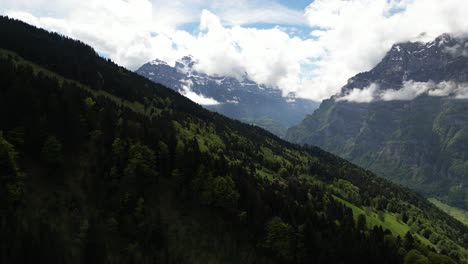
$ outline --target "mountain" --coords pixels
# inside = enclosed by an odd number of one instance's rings
[[[368,72],[360,73],[349,80],[340,93],[323,102],[318,110],[304,119],[302,123],[288,130],[287,139],[293,142],[315,145],[349,160],[386,178],[409,187],[429,197],[436,197],[460,208],[468,209],[468,39],[444,34],[430,42],[407,42],[394,45],[378,65]]]
[[[438,209],[422,197],[320,149],[293,145],[258,127],[241,123],[205,109],[170,89],[165,88],[98,56],[92,48],[82,43],[4,17],[0,17],[0,178],[0,263],[418,263],[467,263],[468,228]]]
[[[200,72],[196,70],[197,60],[190,56],[186,56],[176,62],[174,67],[170,66],[166,63],[160,60],[155,60],[145,64],[135,72],[153,81],[164,85],[189,97],[193,95],[199,98],[208,98],[208,102],[205,102],[204,106],[209,109],[220,113],[232,118],[261,127],[281,137],[285,135],[287,128],[297,124],[309,113],[316,109],[320,103],[311,100],[288,97],[283,97],[280,90],[262,85],[250,80],[246,74],[240,80],[232,77],[222,76],[211,76]]]

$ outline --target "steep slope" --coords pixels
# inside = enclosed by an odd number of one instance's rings
[[[2,17],[0,17],[0,34],[5,37],[0,43],[0,217],[0,258],[2,263],[315,263],[403,263],[417,259],[440,263],[466,263],[466,227],[448,216],[421,197],[317,148],[302,148],[288,143],[257,127],[243,124],[204,109],[169,89],[162,87],[97,56],[91,48],[81,43]]]
[[[166,63],[159,60],[155,60],[146,64],[139,68],[136,72],[141,75],[157,83],[160,83],[190,97],[190,93],[197,96],[210,99],[204,107],[241,121],[261,127],[281,137],[285,135],[287,128],[297,124],[309,113],[316,109],[319,104],[314,101],[296,98],[287,98],[283,97],[280,90],[264,86],[249,80],[248,76],[243,76],[242,81],[232,77],[220,76],[212,76],[196,71],[196,61],[193,57],[187,56],[176,62],[175,67],[171,67]]]
[[[444,34],[431,42],[426,43],[414,42],[396,44],[376,67],[368,72],[361,73],[350,79],[339,94],[323,102],[319,109],[309,116],[299,125],[290,129],[286,138],[293,142],[312,144],[334,153],[395,182],[401,183],[428,196],[438,196],[453,205],[468,209],[468,40]]]

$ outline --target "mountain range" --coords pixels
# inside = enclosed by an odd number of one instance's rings
[[[156,84],[101,57],[89,45],[4,17],[0,18],[0,174],[0,263],[353,263],[467,263],[467,227],[444,213],[419,195],[403,187],[392,183],[316,147],[303,147],[289,143],[256,126],[248,125],[207,110],[161,84]]]
[[[191,56],[185,56],[176,62],[174,68],[161,60],[155,60],[145,64],[135,72],[153,81],[164,85],[189,97],[194,96],[202,101],[198,102],[208,109],[218,112],[232,118],[264,128],[281,137],[285,136],[287,128],[297,124],[318,107],[319,103],[311,100],[296,98],[291,96],[287,97],[283,96],[281,90],[259,84],[249,79],[248,74],[239,79],[227,76],[211,76],[203,73],[197,70],[197,60]]]
[[[444,34],[429,42],[408,42],[395,44],[382,60],[371,71],[360,73],[351,78],[338,94],[323,102],[315,112],[307,117],[298,125],[289,129],[286,138],[292,142],[315,145],[351,161],[360,166],[386,178],[409,187],[429,197],[436,197],[457,207],[468,209],[468,38]]]

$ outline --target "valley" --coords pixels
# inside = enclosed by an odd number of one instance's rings
[[[468,225],[468,211],[455,207],[445,204],[435,198],[429,198],[429,201],[445,212],[466,225]]]
[[[466,162],[468,139],[468,102],[466,96],[468,78],[466,74],[468,65],[467,57],[447,52],[452,47],[464,46],[467,40],[445,34],[428,43],[412,42],[395,44],[378,65],[371,70],[352,77],[342,89],[341,93],[323,101],[319,109],[309,116],[299,125],[289,129],[286,139],[298,143],[315,145],[349,160],[390,180],[408,187],[428,197],[437,197],[446,203],[466,210],[468,193],[468,169]]]
[[[100,264],[153,263],[238,263],[301,264],[316,263],[449,264],[468,263],[467,187],[468,121],[468,40],[464,35],[444,34],[428,41],[425,33],[418,36],[418,41],[396,42],[374,68],[354,76],[333,96],[344,72],[352,72],[347,53],[356,52],[360,68],[366,59],[353,41],[344,50],[341,44],[346,36],[332,28],[344,24],[337,19],[357,3],[351,2],[325,10],[329,2],[312,2],[299,13],[282,9],[283,3],[271,2],[271,8],[250,16],[249,20],[267,15],[274,25],[231,23],[224,12],[221,18],[202,8],[199,28],[193,27],[190,15],[176,2],[171,10],[179,12],[170,19],[189,19],[166,29],[167,17],[155,11],[167,4],[142,1],[109,2],[100,7],[99,0],[90,5],[87,1],[74,5],[68,20],[55,18],[71,2],[40,3],[52,10],[39,20],[29,13],[44,8],[23,2],[24,11],[3,17],[5,7],[15,7],[16,1],[0,6],[0,205],[0,263]],[[290,18],[311,15],[321,17],[321,24],[302,31],[306,21],[290,22],[300,28],[278,26],[275,7]],[[395,21],[408,10],[391,7],[383,13]],[[331,41],[339,35],[340,46]],[[169,58],[173,65],[156,58]],[[186,2],[188,9],[194,9],[193,3]],[[217,9],[227,3],[216,2]],[[369,2],[370,11],[378,10]],[[337,23],[325,24],[329,18]]]

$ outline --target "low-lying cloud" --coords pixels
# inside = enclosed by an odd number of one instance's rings
[[[372,83],[371,85],[363,89],[354,88],[349,93],[344,96],[338,98],[337,101],[347,101],[359,103],[369,103],[375,100],[376,98],[376,93],[379,88],[380,87],[376,84]]]
[[[450,54],[454,57],[460,57],[458,56],[468,57],[468,42],[467,42],[463,44],[457,44],[451,47],[446,47],[444,51]]]
[[[359,103],[368,103],[376,101],[407,101],[412,100],[421,95],[425,94],[429,96],[440,97],[447,97],[455,99],[468,99],[468,83],[459,83],[452,81],[444,81],[439,83],[431,82],[422,82],[406,81],[400,89],[381,89],[378,84],[373,83],[367,87],[361,89],[357,88],[353,89],[345,95],[337,98],[337,101],[345,101]]]
[[[182,85],[181,84],[182,89],[179,90],[179,93],[183,95],[194,102],[198,104],[207,106],[210,105],[218,105],[221,103],[219,102],[213,98],[204,96],[203,94],[199,94],[194,92],[191,88],[193,84],[194,83],[190,80],[186,80],[181,83]]]

